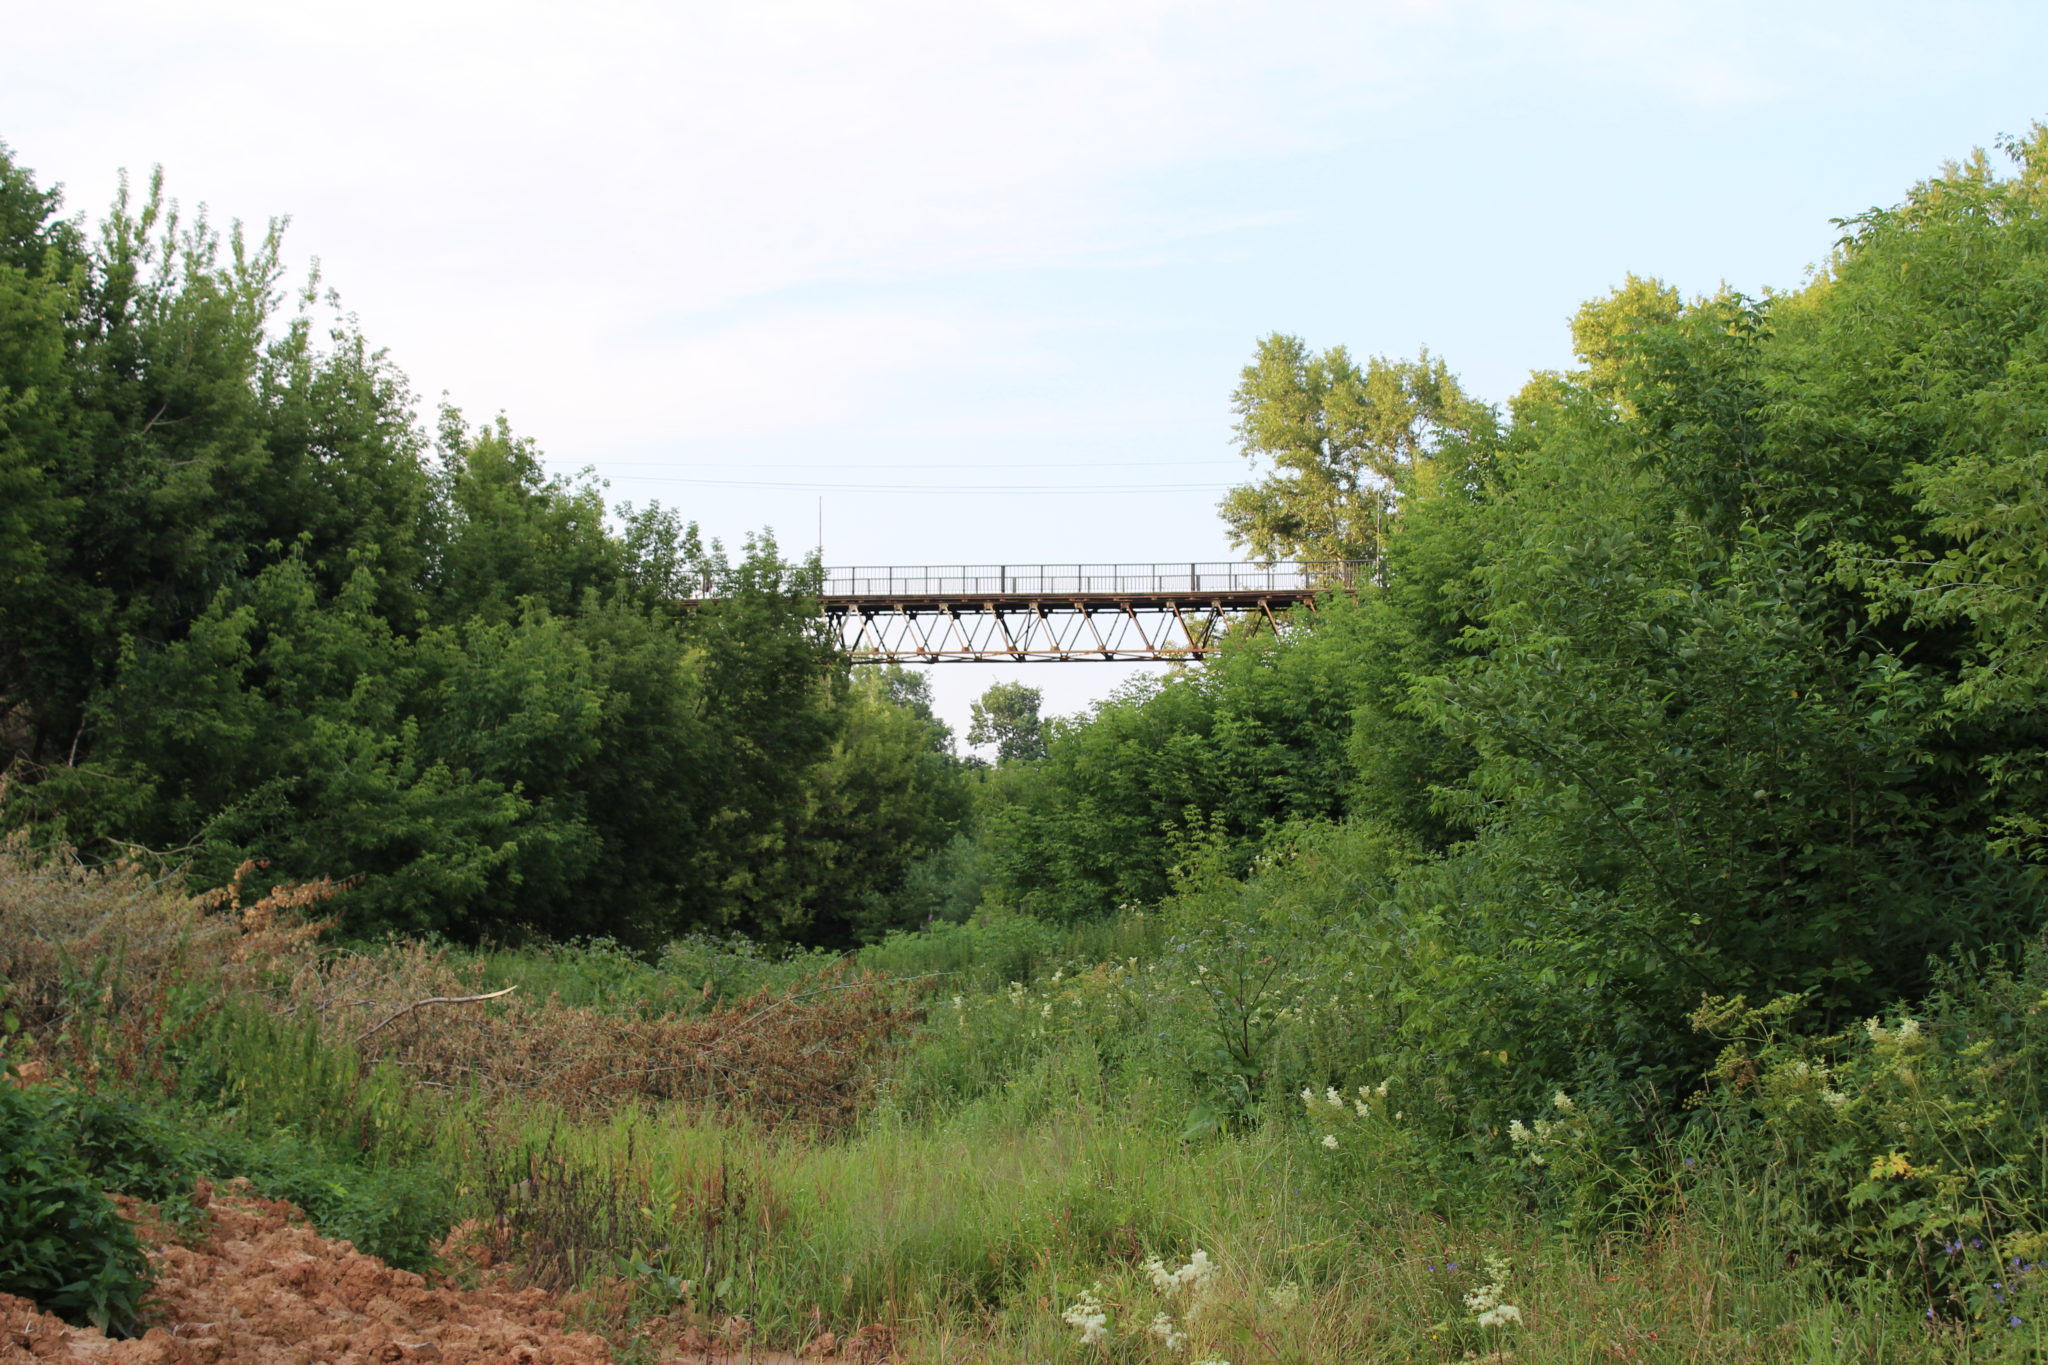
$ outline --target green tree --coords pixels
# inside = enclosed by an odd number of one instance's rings
[[[1046,749],[1040,712],[1042,694],[1040,690],[1019,682],[993,684],[971,704],[968,743],[978,746],[995,746],[997,764],[1043,759]]]
[[[505,417],[470,431],[458,410],[445,406],[440,415],[440,490],[435,503],[434,548],[429,574],[435,617],[447,621],[477,615],[504,617],[514,614],[521,600],[536,600],[558,614],[576,611],[585,591],[609,589],[626,575],[623,546],[608,528],[601,487],[586,473],[575,479],[547,474],[537,445],[515,434]]]
[[[1483,441],[1496,425],[1491,409],[1467,396],[1442,361],[1424,352],[1415,361],[1390,361],[1374,355],[1361,370],[1341,345],[1315,355],[1296,337],[1274,334],[1261,341],[1233,396],[1239,446],[1249,460],[1270,460],[1273,470],[1259,482],[1231,491],[1219,508],[1234,544],[1262,560],[1373,560],[1380,557],[1404,491],[1442,476],[1433,464],[1452,447]]]
[[[953,753],[948,730],[931,712],[928,682],[922,677],[894,666],[858,672],[843,702],[839,731],[828,753],[810,774],[802,839],[804,861],[815,870],[807,899],[813,917],[804,934],[808,941],[843,946],[918,923],[914,906],[901,911],[895,904],[910,868],[946,845],[968,820],[970,794],[964,769]]]
[[[63,550],[78,516],[79,500],[66,482],[66,469],[76,454],[78,420],[67,371],[83,270],[83,250],[72,227],[58,218],[59,195],[38,189],[31,174],[0,143],[0,754],[33,762],[61,762],[76,732],[79,679],[68,675],[73,656],[68,634],[76,629],[79,591],[64,573]]]

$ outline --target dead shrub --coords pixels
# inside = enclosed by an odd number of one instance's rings
[[[309,914],[341,887],[330,881],[283,885],[245,903],[243,882],[259,865],[245,863],[228,886],[194,896],[135,862],[88,869],[66,853],[38,856],[18,834],[0,842],[0,966],[10,984],[10,1005],[40,1048],[71,1053],[67,1067],[87,1083],[103,1070],[129,1078],[151,1076],[168,1040],[194,1025],[199,1015],[172,1016],[178,996],[202,1011],[233,995],[259,999],[280,1015],[317,1018],[326,1044],[397,1066],[428,1087],[532,1094],[581,1115],[629,1103],[675,1101],[744,1114],[767,1127],[791,1122],[828,1129],[850,1123],[871,1091],[876,1071],[913,1015],[881,978],[842,965],[707,1013],[646,1018],[511,996],[475,1003],[423,1004],[490,992],[475,963],[460,971],[434,946],[414,942],[367,950],[335,950],[316,943],[328,923]]]
[[[415,945],[389,953],[382,980],[366,961],[330,962],[328,971],[298,981],[303,1007],[319,1011],[337,1040],[356,1043],[367,1060],[387,1060],[425,1083],[452,1088],[520,1091],[548,1099],[571,1113],[590,1113],[633,1102],[674,1101],[742,1113],[765,1126],[793,1123],[832,1129],[851,1122],[870,1093],[876,1072],[913,1014],[879,977],[838,965],[782,991],[767,991],[710,1013],[643,1018],[514,997],[419,1010],[365,1035],[367,1028],[410,1001],[481,993],[490,984],[461,976],[430,951]]]
[[[186,894],[173,876],[156,874],[135,860],[87,868],[66,848],[39,855],[20,832],[0,840],[0,970],[8,984],[8,1003],[31,1041],[44,1050],[69,1050],[76,1075],[87,1081],[106,1068],[128,1077],[150,1073],[165,1040],[182,1025],[169,1017],[177,988],[202,985],[215,1001],[233,991],[254,990],[292,960],[312,958],[311,946],[326,924],[304,915],[337,889],[330,881],[283,885],[244,905],[242,882],[258,865],[245,863],[228,886],[199,896]]]

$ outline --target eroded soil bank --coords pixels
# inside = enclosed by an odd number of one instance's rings
[[[16,1295],[0,1295],[0,1361],[63,1361],[129,1365],[364,1365],[431,1360],[449,1365],[608,1365],[613,1356],[603,1338],[567,1329],[565,1315],[545,1292],[485,1283],[475,1290],[434,1283],[316,1234],[295,1207],[242,1192],[212,1192],[201,1186],[207,1226],[181,1239],[154,1225],[148,1209],[129,1206],[150,1241],[155,1280],[151,1329],[140,1339],[115,1341],[94,1330],[73,1327]],[[700,1339],[661,1353],[677,1361],[725,1358]],[[763,1365],[776,1357],[753,1355]]]

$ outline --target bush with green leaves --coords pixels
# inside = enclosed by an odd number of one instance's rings
[[[1759,1177],[1787,1256],[1819,1256],[1851,1271],[1886,1276],[1919,1287],[1935,1314],[1995,1324],[2048,1306],[2048,1160],[2041,1138],[2048,1090],[2048,947],[2036,944],[2017,970],[1999,963],[1954,962],[1939,970],[1936,989],[1915,1006],[1875,1015],[1826,1034],[1798,1030],[1803,1003],[1789,996],[1755,1007],[1739,997],[1709,1001],[1694,1017],[1699,1028],[1724,1042],[1707,1106],[1724,1158]]]
[[[148,1289],[148,1262],[133,1227],[122,1217],[79,1152],[72,1128],[61,1113],[62,1093],[44,1085],[23,1089],[0,1081],[0,1292],[15,1293],[76,1324],[89,1324],[118,1337],[139,1333]]]

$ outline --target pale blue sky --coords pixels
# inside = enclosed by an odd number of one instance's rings
[[[1275,329],[1363,353],[1438,352],[1481,396],[1504,401],[1531,369],[1567,364],[1565,318],[1632,270],[1696,291],[1795,286],[1837,235],[1828,220],[1896,199],[1943,162],[2048,115],[2048,5],[2013,3],[1301,3],[615,3],[84,3],[15,13],[0,133],[44,180],[66,183],[72,208],[98,213],[120,168],[165,167],[173,193],[224,218],[291,214],[290,256],[312,258],[429,401],[443,391],[476,417],[502,410],[562,467],[596,466],[616,498],[666,501],[729,541],[765,524],[792,550],[810,546],[822,495],[828,562],[903,563],[1228,558],[1214,502],[1247,469],[1232,451],[1228,394],[1257,337]],[[933,670],[949,717],[997,677],[1024,676],[1067,712],[1110,689],[1124,670],[1079,665]],[[802,485],[738,489],[705,478]],[[847,492],[845,484],[948,490]],[[1055,491],[970,493],[977,484]]]

